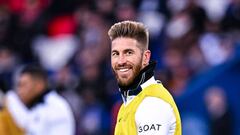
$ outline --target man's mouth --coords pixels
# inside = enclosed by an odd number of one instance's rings
[[[120,72],[126,72],[131,69],[127,68],[122,68],[124,69],[119,69]]]
[[[116,70],[119,76],[123,77],[124,78],[130,75],[131,71],[132,68],[129,66],[127,67],[118,67]]]

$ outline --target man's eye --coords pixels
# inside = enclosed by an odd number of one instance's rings
[[[133,53],[132,51],[129,51],[125,54],[130,55],[134,54]]]
[[[117,56],[119,54],[117,52],[113,52],[112,55],[113,56]]]

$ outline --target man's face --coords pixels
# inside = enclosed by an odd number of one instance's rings
[[[19,96],[23,103],[27,104],[31,102],[37,95],[39,95],[40,91],[39,93],[39,83],[37,83],[35,79],[33,79],[31,75],[27,74],[22,74],[21,76],[20,74],[17,84],[17,92]]]
[[[143,52],[138,46],[138,44],[137,40],[131,38],[119,37],[121,38],[117,38],[112,41],[111,59],[111,63],[113,71],[120,86],[127,86],[131,84],[135,78],[144,67],[148,64],[150,55],[150,51],[148,50]]]

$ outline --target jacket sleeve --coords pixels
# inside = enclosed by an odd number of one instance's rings
[[[6,95],[6,101],[7,107],[14,120],[17,122],[15,123],[21,127],[21,128],[25,128],[28,120],[29,111],[28,110],[25,106],[21,101],[17,95],[14,91],[9,91]]]

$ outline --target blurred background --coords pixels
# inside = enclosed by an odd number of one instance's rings
[[[14,88],[14,77],[17,70],[24,65],[32,63],[39,63],[48,71],[50,87],[57,90],[70,104],[74,113],[77,124],[77,135],[112,135],[118,109],[122,101],[117,85],[111,70],[110,59],[110,42],[106,33],[111,25],[121,20],[134,20],[143,22],[148,28],[150,32],[150,49],[152,53],[152,59],[158,63],[155,75],[173,95],[179,108],[182,120],[183,135],[240,135],[240,129],[238,125],[240,120],[240,0],[0,0],[0,100],[7,91]]]

